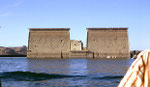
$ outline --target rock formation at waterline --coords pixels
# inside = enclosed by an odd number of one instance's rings
[[[25,56],[26,56],[27,48],[26,46],[18,47],[2,47],[1,45],[0,50],[0,56],[22,56],[20,55]]]

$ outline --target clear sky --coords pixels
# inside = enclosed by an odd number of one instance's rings
[[[85,46],[86,42],[86,28],[89,27],[128,27],[129,29],[129,35],[130,49],[133,50],[135,49],[140,50],[146,49],[150,48],[150,0],[0,0],[0,46],[18,46],[27,45],[28,43],[28,32],[29,32],[28,28],[71,28],[70,32],[71,38],[72,39],[78,40],[82,40]]]

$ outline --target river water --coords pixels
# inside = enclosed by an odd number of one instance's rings
[[[37,59],[17,58],[2,58],[1,56],[0,61],[0,75],[1,83],[2,87],[116,87],[126,72],[128,68],[134,60],[132,59],[86,59],[82,58],[76,59]]]

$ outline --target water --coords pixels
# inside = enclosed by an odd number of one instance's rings
[[[134,60],[132,59],[84,59],[85,58],[77,59],[36,59],[18,58],[0,58],[0,76],[2,87],[116,87],[126,72],[128,68]]]

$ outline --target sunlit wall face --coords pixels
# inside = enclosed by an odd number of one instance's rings
[[[70,39],[69,28],[34,28],[30,29],[29,35],[28,46],[27,57],[30,58],[61,58],[65,56],[61,55],[68,52],[69,54],[70,48]],[[67,57],[66,55],[65,57]]]
[[[87,28],[87,50],[92,51],[90,52],[94,52],[95,56],[94,54],[95,57],[103,58],[107,58],[107,57],[111,58],[115,57],[113,58],[128,58],[130,57],[129,52],[129,46],[128,33],[128,29],[126,28]]]

